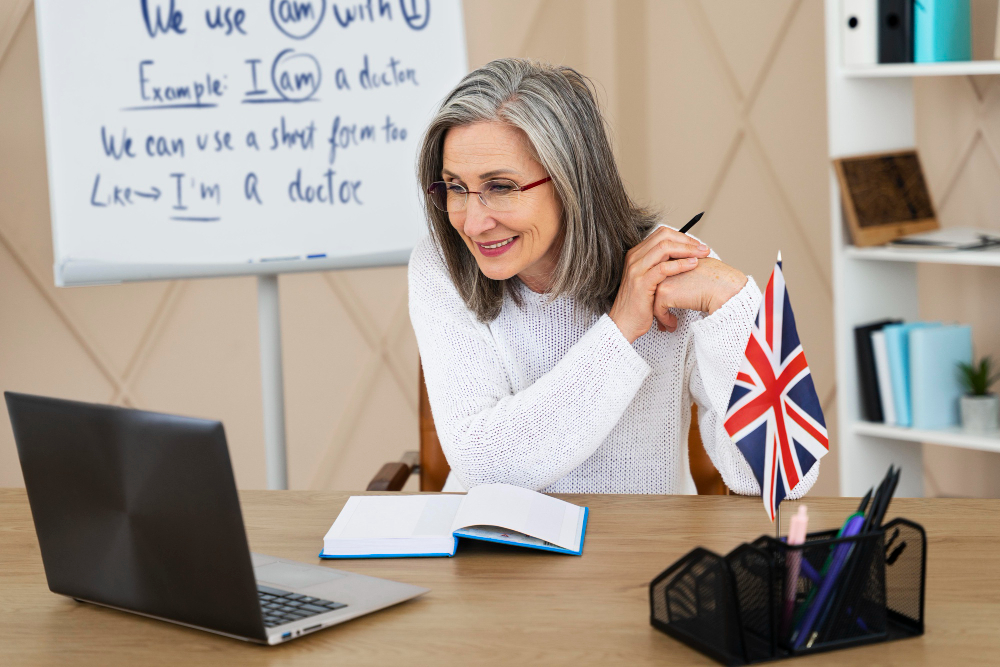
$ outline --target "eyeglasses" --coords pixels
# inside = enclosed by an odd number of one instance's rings
[[[428,199],[438,209],[445,212],[458,212],[466,209],[469,194],[476,194],[484,206],[499,212],[509,211],[517,206],[521,193],[552,180],[550,176],[523,186],[518,186],[515,182],[508,179],[495,179],[482,183],[482,191],[472,191],[457,183],[440,181],[432,183],[427,190]]]

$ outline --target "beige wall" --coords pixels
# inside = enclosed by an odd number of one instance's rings
[[[819,0],[696,1],[516,0],[501,2],[465,2],[470,67],[500,56],[528,56],[575,66],[599,84],[625,178],[635,196],[664,210],[667,221],[682,222],[700,210],[708,211],[697,232],[731,263],[765,281],[780,248],[800,330],[834,439],[814,493],[836,494],[836,438],[828,209],[822,4]],[[226,423],[238,482],[245,489],[265,486],[254,280],[246,278],[65,289],[54,289],[34,18],[28,2],[0,0],[0,387],[217,418]],[[381,463],[417,446],[416,401],[416,348],[406,313],[405,270],[385,269],[281,277],[290,477],[293,488],[361,489]],[[967,80],[920,83],[918,133],[932,185],[946,223],[974,213],[981,224],[996,226],[997,151],[1000,141],[999,89],[984,80],[978,93]],[[977,269],[941,277],[922,272],[928,311],[947,301],[947,316],[976,321],[977,346],[983,351],[1000,352],[997,308],[984,306],[980,293],[996,304],[997,271]],[[1000,457],[927,451],[934,468],[928,490],[937,493],[1000,493],[987,478],[978,486],[947,486],[973,468],[996,479]],[[0,487],[21,484],[10,428],[0,427]],[[946,279],[970,294],[959,302],[934,297]]]

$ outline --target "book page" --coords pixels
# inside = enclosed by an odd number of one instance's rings
[[[453,531],[473,526],[496,526],[537,538],[574,552],[579,548],[582,508],[531,490],[505,484],[491,484],[473,487],[466,495],[452,525]]]
[[[324,539],[376,539],[422,537],[447,537],[451,535],[451,525],[463,500],[462,495],[437,495],[433,496],[351,496]]]

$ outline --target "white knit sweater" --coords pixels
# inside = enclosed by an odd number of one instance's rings
[[[432,239],[425,236],[414,249],[409,264],[409,305],[438,436],[452,471],[447,488],[501,482],[547,492],[646,493],[674,494],[695,492],[686,453],[691,401],[697,402],[700,427],[706,451],[728,487],[737,494],[760,495],[760,489],[752,471],[723,428],[723,419],[762,294],[753,280],[712,315],[677,309],[678,327],[672,334],[653,328],[631,345],[608,315],[597,317],[583,314],[572,297],[536,294],[518,282],[523,304],[519,308],[508,296],[496,321],[481,324],[463,302]],[[797,498],[811,487],[819,472],[817,463],[788,497]]]

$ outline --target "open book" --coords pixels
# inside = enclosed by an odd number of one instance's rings
[[[454,555],[459,537],[495,542],[576,555],[581,555],[589,510],[530,490],[505,484],[475,486],[465,495],[355,496],[350,498],[325,537],[321,558],[363,558]]]

